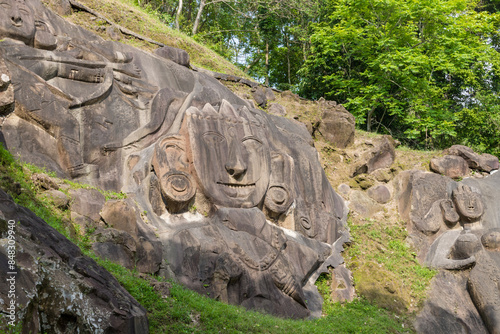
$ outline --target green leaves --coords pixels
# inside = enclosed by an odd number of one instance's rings
[[[416,140],[424,142],[428,146],[446,145],[456,134],[456,113],[463,108],[465,102],[474,104],[475,91],[497,88],[496,72],[500,63],[500,58],[491,41],[495,40],[499,24],[499,15],[473,11],[477,6],[477,1],[459,0],[418,1],[414,0],[358,0],[330,0],[331,8],[328,25],[316,25],[311,40],[311,54],[299,73],[302,80],[300,85],[301,93],[312,98],[324,96],[344,104],[357,118],[357,123],[383,128],[406,141]]]

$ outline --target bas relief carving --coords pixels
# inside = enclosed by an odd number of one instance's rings
[[[460,277],[464,276],[467,283],[467,291],[488,333],[499,333],[500,323],[500,286],[498,282],[500,275],[500,227],[495,219],[498,215],[497,203],[499,178],[497,174],[479,181],[467,180],[457,183],[451,180],[441,188],[435,188],[436,194],[443,190],[446,198],[441,198],[431,204],[429,210],[422,218],[412,217],[412,222],[417,230],[424,235],[420,239],[429,242],[429,248],[422,247],[420,251],[425,255],[425,264],[431,268],[454,271]]]
[[[124,191],[140,205],[162,243],[165,263],[158,274],[174,278],[192,289],[223,301],[288,317],[301,318],[321,315],[321,298],[310,279],[319,275],[320,266],[331,257],[336,257],[331,263],[339,263],[341,248],[337,244],[348,240],[346,204],[330,187],[307,133],[297,133],[297,128],[288,120],[274,117],[250,106],[212,78],[162,58],[119,43],[109,42],[66,22],[46,9],[36,0],[0,0],[0,39],[0,52],[12,74],[16,104],[15,111],[8,115],[1,130],[8,148],[31,162],[42,164],[64,176],[75,178],[108,189]]]

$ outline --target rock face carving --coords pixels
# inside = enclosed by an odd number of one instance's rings
[[[3,0],[4,10],[0,28],[0,51],[11,77],[16,109],[9,111],[1,130],[6,147],[26,161],[47,167],[62,176],[73,178],[110,190],[123,191],[147,224],[156,231],[154,239],[146,234],[136,240],[124,239],[122,243],[112,243],[122,232],[112,229],[98,231],[93,249],[103,256],[113,257],[115,251],[158,254],[154,250],[158,237],[162,242],[163,261],[159,268],[156,264],[140,270],[176,279],[191,289],[222,301],[287,317],[300,318],[321,315],[321,298],[314,284],[319,274],[342,264],[342,244],[349,240],[346,222],[347,208],[344,202],[332,189],[322,169],[310,135],[305,127],[286,119],[266,114],[235,95],[210,76],[189,69],[185,55],[172,61],[164,57],[164,50],[154,54],[148,54],[126,45],[108,41],[69,23],[45,8],[36,0]],[[345,268],[337,274],[349,291],[350,275]],[[114,217],[102,211],[102,215],[110,222]],[[134,266],[130,257],[125,265]]]
[[[416,171],[403,172],[399,180],[399,210],[407,220],[411,240],[418,250],[418,258],[430,267],[438,269],[442,272],[435,278],[433,291],[422,312],[417,316],[416,328],[423,332],[437,332],[445,329],[461,333],[469,332],[486,333],[497,333],[500,325],[500,287],[497,282],[500,275],[500,224],[498,220],[498,193],[500,178],[498,174],[481,179],[465,179],[458,183],[444,176]],[[454,292],[443,292],[443,285]],[[448,301],[443,304],[440,299]]]

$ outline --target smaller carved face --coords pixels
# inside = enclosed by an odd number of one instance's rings
[[[208,104],[200,111],[195,108],[190,108],[187,112],[187,122],[194,166],[204,192],[215,204],[228,207],[242,207],[247,208],[257,206],[262,200],[268,187],[270,174],[270,154],[264,127],[248,110],[241,111],[241,115],[228,103],[223,101],[218,112]]]
[[[0,0],[0,37],[19,40],[27,44],[31,43],[35,34],[35,22],[33,13],[31,8],[27,6],[24,0]]]
[[[481,197],[479,193],[475,192],[467,185],[459,184],[457,188],[453,190],[452,197],[459,215],[470,221],[478,220],[484,213],[484,209]]]

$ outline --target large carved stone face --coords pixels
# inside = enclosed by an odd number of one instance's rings
[[[0,0],[0,38],[10,38],[18,40],[28,44],[32,41],[35,33],[35,22],[33,13],[30,7],[28,7],[24,0]]]
[[[266,192],[270,177],[270,156],[265,127],[245,108],[238,112],[224,100],[218,112],[208,104],[201,111],[195,108],[190,108],[186,113],[187,123],[194,167],[204,194],[219,206],[248,208],[258,205],[262,200]]]

